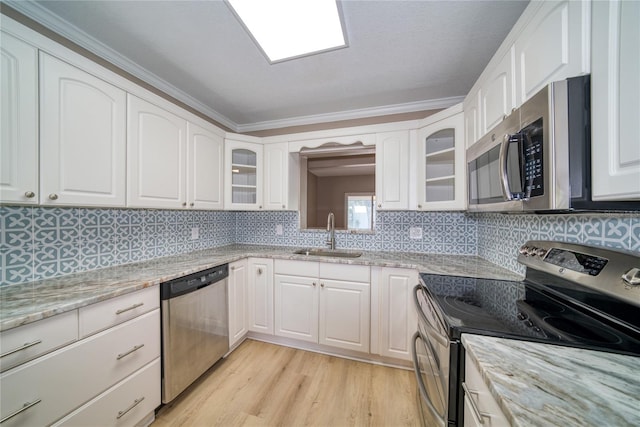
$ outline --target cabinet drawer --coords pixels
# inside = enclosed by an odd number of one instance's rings
[[[320,273],[319,275],[321,279],[330,279],[344,281],[352,281],[370,283],[370,266],[327,263],[320,263]]]
[[[319,262],[288,260],[275,260],[274,269],[275,273],[278,274],[294,276],[312,277],[319,278]]]
[[[59,315],[5,331],[0,332],[0,351],[3,355],[0,359],[0,373],[75,341],[78,339],[78,312],[74,310]]]
[[[159,307],[159,286],[153,286],[153,287],[127,294],[98,303],[87,306],[79,309],[79,331],[80,339],[100,331],[129,320]]]
[[[54,426],[77,426],[81,427],[93,425],[108,426],[134,426],[161,404],[161,374],[160,357],[153,362],[136,372],[60,421]]]
[[[465,414],[464,425],[469,426],[481,425],[494,427],[501,426],[509,426],[510,424],[499,405],[482,378],[472,359],[467,355],[465,361],[465,376],[464,385],[466,389],[464,395]],[[480,417],[476,416],[476,411],[472,408],[475,406],[478,410]]]
[[[24,407],[25,403],[40,402],[3,423],[3,427],[22,425],[47,425],[59,419],[155,359],[160,356],[160,318],[158,309],[127,322],[10,370],[0,375],[0,419]]]

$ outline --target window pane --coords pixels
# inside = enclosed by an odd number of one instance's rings
[[[374,213],[374,203],[372,195],[356,195],[358,196],[347,195],[347,228],[357,230],[372,230]]]

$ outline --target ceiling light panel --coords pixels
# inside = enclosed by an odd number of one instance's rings
[[[340,15],[336,0],[226,0],[272,63],[347,46]]]

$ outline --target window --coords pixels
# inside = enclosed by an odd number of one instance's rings
[[[349,193],[346,194],[347,230],[366,230],[373,231],[375,223],[375,194]]]

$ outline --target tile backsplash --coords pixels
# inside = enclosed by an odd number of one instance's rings
[[[19,207],[0,207],[0,226],[1,284],[15,283],[59,276],[66,274],[236,243],[305,247],[324,247],[328,232],[321,230],[298,230],[298,212],[240,212]],[[606,214],[530,215],[475,214],[455,212],[386,211],[377,213],[374,233],[358,233],[336,232],[336,247],[341,248],[387,251],[477,255],[513,271],[524,272],[516,260],[517,248],[527,240],[536,239],[559,240],[604,246],[640,252],[640,213]],[[410,238],[411,227],[423,235],[419,239]],[[197,239],[192,239],[193,228],[197,228]]]

